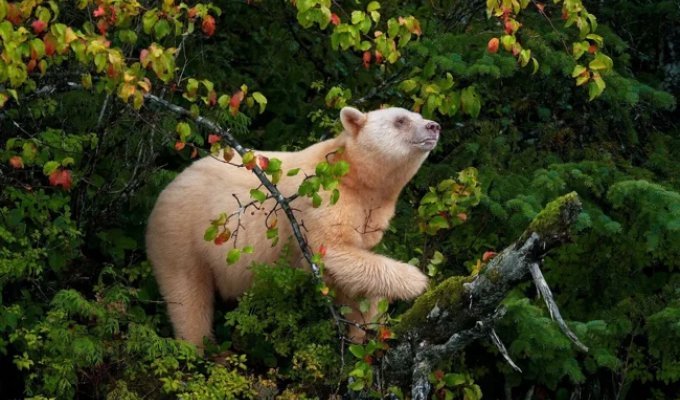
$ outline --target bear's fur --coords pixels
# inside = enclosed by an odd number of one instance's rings
[[[281,159],[283,171],[299,167],[304,172],[292,177],[283,176],[277,187],[286,197],[295,194],[305,175],[314,175],[316,164],[327,159],[331,161],[346,160],[350,166],[349,172],[339,181],[340,198],[336,205],[329,205],[327,191],[321,208],[313,208],[309,199],[301,198],[293,202],[298,220],[304,224],[311,249],[326,247],[324,280],[337,292],[336,302],[353,306],[354,312],[347,317],[355,322],[371,322],[378,298],[409,299],[416,297],[426,289],[427,277],[416,267],[371,252],[381,239],[394,213],[398,195],[436,144],[439,136],[439,125],[405,109],[392,108],[363,113],[348,106],[341,110],[341,120],[344,130],[340,135],[297,152],[255,152],[266,157]],[[214,295],[216,290],[226,299],[238,297],[250,287],[252,277],[248,267],[254,261],[269,263],[278,258],[282,244],[273,247],[265,237],[267,212],[274,207],[274,199],[268,199],[261,210],[250,208],[242,215],[237,246],[254,245],[254,254],[243,254],[238,262],[228,267],[225,254],[233,247],[233,241],[218,246],[203,239],[207,226],[221,213],[231,214],[239,208],[236,197],[244,204],[250,201],[249,191],[261,184],[252,172],[220,161],[212,156],[195,162],[175,178],[160,195],[149,219],[146,237],[147,252],[177,336],[201,347],[204,336],[211,337]],[[291,229],[284,215],[280,212],[279,235],[284,243],[291,235]],[[372,300],[372,309],[363,315],[354,301],[358,296]],[[294,265],[304,264],[296,245],[293,257]],[[356,329],[349,329],[354,340],[361,341],[364,333]],[[236,229],[237,217],[232,217],[228,225],[232,232]],[[237,156],[230,162],[240,164],[241,158]],[[345,151],[335,153],[342,146]]]

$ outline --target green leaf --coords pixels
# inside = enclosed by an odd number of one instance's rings
[[[44,175],[49,175],[53,172],[59,167],[59,163],[56,161],[47,161],[43,166],[43,171]]]
[[[349,350],[356,358],[361,359],[366,355],[365,352],[364,346],[355,344],[353,344],[349,346]]]
[[[381,298],[378,302],[377,308],[378,312],[378,313],[383,314],[387,312],[389,307],[389,301],[385,298]]]
[[[249,246],[245,246],[242,250],[242,252],[248,254],[252,254],[254,251],[254,247],[251,245],[247,245]]]
[[[226,258],[228,265],[230,265],[235,263],[240,260],[241,254],[241,250],[237,248],[234,248],[229,251],[227,255],[227,260]]]
[[[203,237],[205,241],[210,241],[214,240],[217,236],[218,232],[218,228],[219,229],[217,225],[210,225],[206,230]]]
[[[359,303],[359,310],[363,313],[367,313],[370,309],[370,301],[367,299],[362,299]]]
[[[448,387],[453,387],[458,386],[464,384],[466,380],[464,375],[463,374],[453,373],[449,373],[444,376],[444,381]]]
[[[288,176],[293,176],[297,175],[300,171],[302,169],[298,168],[296,168],[288,170],[287,175]]]
[[[267,103],[267,98],[260,92],[254,92],[252,95],[253,98],[259,106],[259,114],[263,113],[266,107]]]
[[[318,208],[321,204],[322,203],[322,199],[318,193],[314,192],[312,196],[312,204],[314,208]]]
[[[575,78],[580,75],[585,71],[588,69],[584,66],[579,64],[577,64],[574,68],[571,74],[571,78]]]
[[[250,192],[250,197],[257,201],[261,203],[264,203],[267,197],[265,193],[258,189],[251,189]]]
[[[354,391],[360,391],[364,389],[365,385],[365,384],[363,380],[356,380],[348,385],[348,388]]]
[[[186,139],[190,136],[191,132],[191,128],[188,123],[182,122],[181,122],[177,124],[176,129],[181,141],[186,141]]]
[[[481,109],[481,103],[478,95],[475,90],[474,86],[469,86],[461,91],[461,104],[463,111],[470,115],[471,117],[475,118],[478,116]]]
[[[418,87],[418,83],[415,80],[411,79],[406,79],[408,80],[404,80],[399,86],[399,89],[407,93],[409,93],[416,89]]]
[[[332,191],[330,199],[330,203],[331,205],[335,205],[339,199],[340,195],[340,193],[338,189],[336,188],[332,190]]]
[[[265,168],[265,172],[270,173],[270,174],[281,170],[282,161],[280,159],[274,158],[270,158],[266,170]]]
[[[366,10],[368,11],[366,12],[372,12],[380,9],[381,7],[380,3],[376,1],[371,1],[367,6]]]

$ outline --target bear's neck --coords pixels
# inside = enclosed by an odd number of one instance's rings
[[[362,151],[362,149],[345,148],[344,152],[335,158],[335,160],[341,159],[347,161],[350,166],[350,170],[341,180],[341,190],[350,190],[362,194],[362,197],[385,201],[395,201],[406,184],[410,181],[426,158],[427,154],[418,155],[407,159],[396,161],[392,159],[385,159]]]

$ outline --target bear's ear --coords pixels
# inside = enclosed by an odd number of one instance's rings
[[[341,123],[346,131],[353,136],[356,136],[361,129],[364,125],[367,119],[367,115],[352,107],[345,107],[341,109],[340,115]]]

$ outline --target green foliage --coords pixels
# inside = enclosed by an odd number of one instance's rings
[[[674,398],[680,390],[679,274],[680,260],[680,142],[674,112],[678,100],[660,87],[673,88],[677,64],[670,47],[677,35],[678,10],[671,1],[545,2],[544,17],[531,2],[491,1],[489,7],[519,4],[521,12],[489,17],[472,2],[327,1],[180,3],[0,1],[0,82],[0,288],[3,294],[0,306],[0,392],[7,397],[88,398],[320,398],[358,388],[377,395],[373,365],[364,359],[342,366],[337,336],[322,295],[306,274],[282,261],[274,268],[254,266],[254,285],[234,309],[216,319],[216,343],[201,357],[188,344],[175,340],[143,250],[145,221],[160,190],[193,159],[223,147],[195,124],[148,106],[143,96],[153,93],[221,123],[249,148],[295,150],[338,132],[337,109],[348,104],[368,110],[387,104],[414,109],[443,124],[442,141],[402,196],[391,226],[378,250],[428,269],[436,282],[449,279],[452,303],[470,269],[485,251],[498,250],[518,237],[548,201],[575,190],[584,203],[574,242],[545,258],[545,274],[571,327],[591,350],[579,354],[555,326],[530,286],[521,286],[506,300],[507,316],[497,331],[524,373],[516,374],[487,343],[470,347],[433,380],[443,396],[478,398],[477,387],[488,398],[523,398],[531,387],[536,397],[563,399],[580,390],[582,398]],[[337,182],[351,165],[327,162],[303,183],[300,194],[319,206],[324,188],[331,203],[338,201]],[[272,181],[299,172],[252,153],[252,164],[262,166]],[[434,296],[426,292],[402,318],[402,323],[420,323]],[[218,216],[203,234],[215,243],[229,241],[225,216]],[[498,53],[487,50],[491,36],[499,36]],[[267,238],[279,241],[276,224],[270,224]],[[254,188],[253,200],[262,203],[264,191]],[[249,248],[236,248],[232,260]],[[560,21],[563,6],[572,12]]]

